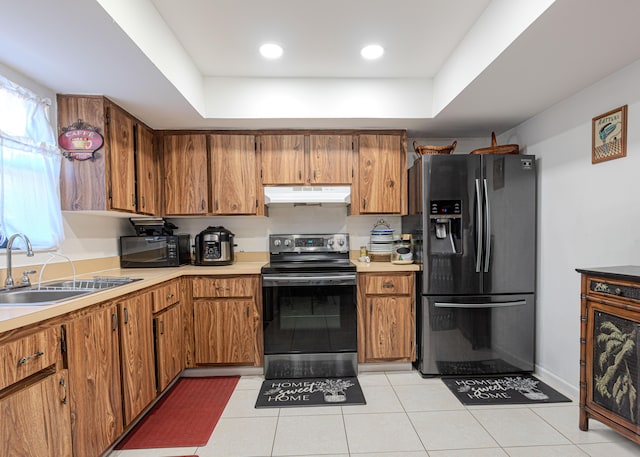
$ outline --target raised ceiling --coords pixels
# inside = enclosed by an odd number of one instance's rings
[[[0,63],[59,93],[105,94],[154,128],[407,128],[411,136],[439,137],[480,136],[508,129],[640,58],[639,2],[630,0],[455,0],[325,0],[321,2],[294,0],[187,0],[29,0],[3,5],[3,26],[0,32]],[[267,62],[257,52],[259,45],[267,41],[280,43],[285,50],[282,59]],[[363,61],[358,54],[361,47],[374,41],[385,47],[385,55],[377,61]]]

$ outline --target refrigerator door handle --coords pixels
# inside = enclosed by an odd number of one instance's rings
[[[435,302],[434,305],[437,308],[498,308],[505,307],[522,306],[526,305],[526,300],[515,300],[517,301],[501,302],[477,303],[457,303],[439,302]]]
[[[484,271],[486,274],[489,270],[490,259],[491,253],[491,223],[490,206],[488,190],[487,185],[487,178],[483,179],[484,193],[484,207],[485,229],[484,239],[485,243],[484,248],[484,252],[485,256],[484,261]]]
[[[476,259],[475,270],[477,273],[481,272],[482,254],[482,243],[483,235],[482,237],[483,227],[483,212],[481,211],[482,203],[482,193],[480,185],[480,179],[475,179],[476,212]]]

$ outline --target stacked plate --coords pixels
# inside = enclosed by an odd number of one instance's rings
[[[393,248],[393,234],[394,230],[389,228],[380,228],[380,224],[377,224],[371,232],[369,254],[372,260],[376,260],[389,261]]]

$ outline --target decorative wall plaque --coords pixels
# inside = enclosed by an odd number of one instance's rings
[[[596,117],[592,121],[592,162],[593,164],[626,156],[627,116],[627,105],[625,105]]]
[[[63,127],[58,139],[59,146],[63,149],[63,156],[70,160],[95,160],[96,151],[102,147],[104,143],[103,136],[98,132],[98,128],[90,125],[80,119],[68,127]]]

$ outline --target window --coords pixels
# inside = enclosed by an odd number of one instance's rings
[[[49,117],[50,101],[0,76],[0,247],[5,247],[8,237],[15,233],[24,233],[30,240],[34,249],[48,249],[58,247],[64,238],[59,193],[59,179],[61,159],[53,129]],[[17,238],[15,246],[19,248],[24,246],[21,239]]]

